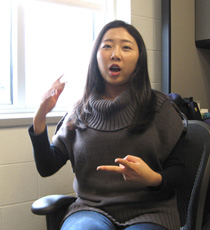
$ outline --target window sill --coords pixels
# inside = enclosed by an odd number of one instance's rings
[[[5,127],[3,128],[10,127],[27,126],[31,125],[33,121],[34,113],[22,113],[18,114],[0,114],[0,128]],[[62,112],[51,112],[47,117],[47,124],[50,125],[56,125],[61,118],[66,114]]]

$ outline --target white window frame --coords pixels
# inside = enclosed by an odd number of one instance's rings
[[[12,49],[13,61],[13,75],[19,76],[13,85],[19,87],[13,90],[13,100],[14,105],[4,105],[0,106],[1,111],[0,114],[0,127],[19,126],[31,124],[34,113],[31,112],[21,108],[24,102],[25,94],[24,96],[25,88],[25,79],[24,68],[25,70],[24,57],[23,52],[17,52],[24,49],[24,35],[21,20],[24,20],[23,15],[21,12],[21,6],[19,6],[18,11],[14,11],[13,14],[12,23],[18,23],[17,27],[13,27],[12,33],[18,37],[13,36],[13,40],[12,42],[14,45]],[[130,23],[131,19],[130,0],[105,0],[105,4],[103,5],[103,9],[105,9],[106,13],[104,20],[104,24],[115,19],[120,19]],[[86,1],[64,0],[33,0],[36,1],[43,1],[69,5],[81,7],[89,8],[101,11],[102,7],[99,3],[98,5],[96,0],[91,3]],[[48,114],[48,124],[54,124],[66,113],[62,112],[52,112]],[[26,0],[12,0],[16,3],[23,1],[28,1]],[[121,11],[126,11],[123,9],[127,9],[127,13]],[[18,27],[18,31],[14,30]],[[17,46],[17,49],[13,48]],[[18,107],[16,106],[18,103]],[[8,1],[4,0],[2,1]]]

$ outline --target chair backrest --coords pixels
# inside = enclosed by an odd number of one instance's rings
[[[210,126],[201,121],[191,120],[193,121],[189,121],[188,128],[187,132],[184,138],[183,147],[183,153],[185,154],[186,174],[187,178],[184,186],[177,191],[177,197],[178,207],[181,223],[181,230],[201,230],[202,226],[203,214],[206,198],[206,195],[209,182],[210,174]]]

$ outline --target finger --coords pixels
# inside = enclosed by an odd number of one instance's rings
[[[111,166],[101,165],[103,166],[99,166],[97,167],[97,171],[101,171],[99,170],[103,171],[107,171],[112,172],[122,173],[122,168],[121,168],[118,166]]]
[[[140,160],[141,160],[141,158],[131,155],[127,155],[124,159],[130,162],[136,163],[137,162]]]
[[[115,162],[124,166],[129,167],[130,166],[130,162],[126,160],[121,158],[117,158],[115,161]]]
[[[66,82],[62,82],[64,83],[60,83],[60,84],[56,86],[57,93],[60,94],[63,90],[65,86]]]
[[[63,76],[65,75],[63,74],[51,85],[54,86],[61,83],[60,82],[60,81]]]
[[[62,82],[64,83],[60,83],[53,86],[50,91],[51,95],[51,96],[55,96],[55,95],[59,97],[62,92],[64,89],[66,82]]]

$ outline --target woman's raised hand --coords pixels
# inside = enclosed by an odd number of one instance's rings
[[[144,186],[157,186],[161,184],[162,180],[162,176],[158,173],[154,171],[140,158],[135,156],[129,155],[124,158],[117,158],[114,162],[119,164],[119,166],[112,165],[110,166],[106,165],[97,167],[97,170],[108,171],[112,172],[121,173],[123,176],[125,181],[130,181],[139,183]]]
[[[35,115],[33,122],[34,128],[34,132],[35,134],[39,134],[43,132],[45,130],[46,126],[46,116],[55,106],[61,93],[63,92],[65,86],[65,82],[61,82],[61,78],[63,77],[63,75],[57,79],[52,85],[50,89],[42,96],[42,99],[39,107]]]

